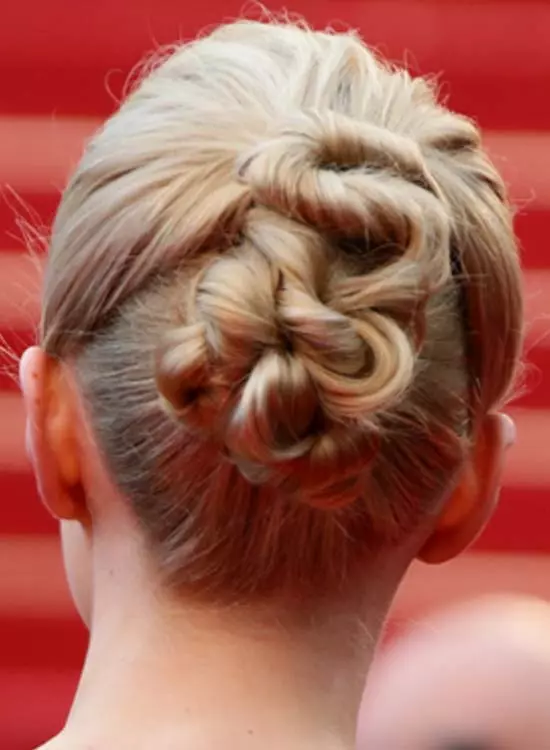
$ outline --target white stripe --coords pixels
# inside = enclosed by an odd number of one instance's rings
[[[39,303],[41,262],[38,258],[31,258],[24,253],[0,251],[0,330],[29,331],[37,324],[40,311]],[[550,270],[533,270],[525,272],[525,286],[528,348],[537,347],[550,348]]]
[[[0,116],[0,172],[2,183],[22,192],[57,190],[63,186],[70,171],[78,159],[84,142],[101,124],[101,120],[93,118]],[[514,131],[510,132],[490,131],[485,134],[485,141],[508,182],[512,185],[512,196],[518,202],[539,208],[550,208],[550,182],[546,155],[550,153],[550,132]]]
[[[484,553],[479,552],[462,555],[448,564],[431,566],[415,563],[410,570],[394,601],[393,614],[398,620],[412,618],[432,610],[439,609],[454,602],[471,600],[479,596],[509,593],[539,597],[550,601],[550,555],[527,555]]]
[[[58,538],[50,536],[4,536],[0,537],[0,607],[0,615],[31,617],[69,617],[74,615],[74,610],[67,590]]]
[[[41,275],[43,260],[21,252],[0,251],[0,330],[7,331],[11,330],[20,331],[32,330],[39,318],[40,312],[40,299]]]
[[[488,149],[497,167],[509,185],[512,199],[521,207],[543,210],[550,210],[550,175],[548,165],[548,155],[550,151],[550,132],[526,132],[522,131],[504,132],[493,131],[485,134],[485,141]]]
[[[550,269],[524,271],[525,316],[527,322],[526,335],[526,347],[528,352],[534,348],[550,349]]]
[[[550,463],[547,450],[542,447],[547,445],[550,432],[550,410],[539,409],[511,409],[510,412],[517,422],[518,434],[517,444],[511,449],[507,458],[505,481],[508,486],[522,488],[534,488],[550,486]],[[16,392],[0,392],[0,413],[2,417],[2,428],[0,432],[0,471],[28,471],[29,466],[24,447],[25,442],[24,412],[21,397]]]
[[[514,591],[517,595],[524,594],[550,599],[550,556],[483,553],[467,553],[443,566],[413,565],[399,591],[393,607],[393,616],[399,620],[411,618],[456,601],[472,599],[477,596]],[[0,536],[0,616],[32,618],[76,618],[66,585],[58,538],[50,536]]]
[[[85,141],[100,123],[94,118],[38,117],[0,116],[0,173],[2,185],[7,185],[20,192],[44,192],[57,191],[63,187],[70,172],[79,159]]]

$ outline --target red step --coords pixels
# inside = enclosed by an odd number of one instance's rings
[[[0,619],[0,662],[3,670],[13,670],[23,667],[41,670],[55,670],[61,672],[81,664],[87,647],[88,633],[75,613],[73,618],[27,618],[20,616],[12,618],[4,616]],[[39,633],[39,638],[35,637]]]
[[[65,670],[54,667],[50,669],[30,668],[13,670],[1,669],[0,674],[0,747],[4,750],[28,750],[39,746],[58,733],[62,728],[73,699],[79,676],[77,669],[80,659]],[[27,634],[47,649],[49,644],[41,641],[39,622]]]
[[[32,233],[37,232],[44,238],[46,245],[50,229],[59,201],[61,194],[60,190],[49,189],[45,186],[44,191],[19,191],[19,195],[14,195],[5,188],[0,191],[0,248],[26,252],[28,248],[26,244],[28,230],[30,229]]]
[[[1,535],[30,535],[37,536],[58,534],[58,525],[42,504],[38,495],[34,478],[29,469],[26,471],[22,470],[12,471],[5,469],[0,470],[0,496],[3,500],[1,527]]]
[[[45,240],[42,244],[35,240],[36,248],[46,247],[51,223],[54,217],[60,197],[60,191],[33,193],[21,191],[22,205],[17,204],[15,200],[0,193],[0,252],[7,249],[11,252],[27,252],[24,233],[26,227],[37,230],[39,235]],[[529,195],[518,201],[522,207],[518,209],[515,220],[516,231],[522,245],[522,261],[525,268],[529,269],[546,268],[550,266],[550,251],[548,247],[547,239],[550,235],[550,206],[537,208],[529,205]],[[550,150],[550,137],[547,145]]]
[[[415,71],[442,75],[454,106],[480,118],[485,127],[536,129],[550,128],[550,100],[543,95],[550,71],[550,48],[547,42],[547,30],[550,26],[550,5],[542,2],[475,2],[430,0],[402,2],[347,0],[295,0],[292,5],[293,12],[302,13],[315,25],[322,27],[333,20],[336,28],[356,27],[364,32],[366,40],[395,60],[407,60]],[[12,4],[0,30],[0,71],[4,65],[9,74],[4,76],[1,106],[3,112],[107,115],[112,111],[129,72],[148,51],[179,38],[188,39],[204,28],[239,15],[243,8],[241,0],[212,0],[182,14],[181,4],[169,1],[135,0],[129,15],[124,4],[98,0],[86,15],[63,0],[55,0],[43,5],[37,4],[30,15],[24,4]]]

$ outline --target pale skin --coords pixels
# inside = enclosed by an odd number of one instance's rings
[[[506,448],[514,441],[513,423],[503,414],[489,414],[480,422],[470,459],[437,513],[398,549],[393,548],[369,561],[352,597],[318,605],[308,619],[272,605],[224,609],[173,594],[162,586],[128,503],[113,484],[102,463],[70,365],[52,361],[36,346],[27,351],[21,362],[21,383],[27,414],[27,446],[43,503],[60,522],[65,564],[72,597],[91,634],[89,650],[78,691],[65,728],[58,737],[43,746],[49,750],[140,750],[144,748],[210,750],[217,749],[351,750],[355,744],[355,728],[364,682],[379,634],[395,592],[410,563],[415,557],[430,563],[441,563],[460,553],[479,534],[497,503]]]
[[[378,658],[370,675],[361,714],[359,734],[359,750],[384,750],[395,747],[401,750],[450,750],[455,747],[468,750],[546,750],[550,745],[550,713],[548,709],[548,697],[550,693],[550,604],[521,596],[494,596],[457,606],[412,628],[410,633]]]

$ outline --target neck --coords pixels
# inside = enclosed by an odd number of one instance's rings
[[[190,600],[174,599],[151,584],[151,576],[119,559],[106,566],[104,555],[102,567],[94,572],[95,586],[90,645],[83,675],[65,732],[68,737],[85,738],[87,748],[121,747],[141,748],[190,747],[207,750],[222,747],[240,748],[283,747],[287,750],[341,750],[354,748],[356,720],[366,675],[394,587],[354,599],[309,607],[306,615],[280,618],[283,607],[206,607]]]

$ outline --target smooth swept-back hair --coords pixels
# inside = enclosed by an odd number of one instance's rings
[[[89,144],[66,190],[54,224],[44,292],[41,338],[46,353],[74,364],[107,467],[141,523],[152,553],[170,584],[230,599],[336,590],[368,554],[404,539],[439,504],[465,459],[480,417],[503,403],[512,385],[521,345],[522,307],[517,250],[503,184],[481,147],[479,132],[471,121],[442,107],[431,84],[380,60],[353,34],[318,33],[298,24],[241,22],[223,26],[204,38],[175,48],[135,89]]]

